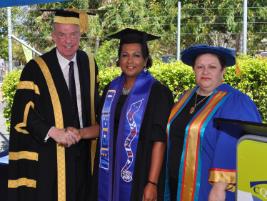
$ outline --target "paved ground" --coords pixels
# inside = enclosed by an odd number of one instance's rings
[[[6,154],[3,153],[6,153],[8,146],[8,139],[9,137],[5,123],[5,118],[3,117],[3,113],[4,103],[2,102],[2,98],[0,95],[0,163],[6,163],[7,161],[7,157],[3,157],[2,159],[2,156]]]
[[[5,123],[5,118],[3,116],[3,112],[4,104],[1,100],[0,103],[0,132],[4,134],[7,134],[7,131]]]
[[[5,123],[5,119],[3,115],[4,104],[3,100],[1,86],[2,88],[2,84],[0,81],[0,133],[5,134],[7,134],[7,131]]]

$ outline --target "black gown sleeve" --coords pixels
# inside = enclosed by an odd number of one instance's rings
[[[34,138],[39,142],[43,142],[46,135],[52,124],[50,125],[46,122],[44,117],[42,116],[40,111],[43,107],[41,103],[42,95],[42,89],[46,83],[41,83],[40,80],[36,80],[41,77],[42,77],[41,72],[38,68],[37,64],[33,60],[26,65],[21,74],[20,83],[26,83],[31,85],[36,88],[29,89],[29,87],[23,87],[18,88],[14,97],[14,100],[12,108],[11,123],[11,131],[22,133],[31,133]]]
[[[153,119],[152,121],[151,138],[152,141],[166,141],[166,127],[168,119],[169,114],[173,104],[173,97],[171,92],[168,88],[161,84],[157,83],[156,83],[152,89],[150,99],[153,100],[152,106],[153,108],[150,115],[152,115]]]
[[[141,128],[140,133],[136,155],[136,159],[131,197],[131,201],[141,201],[142,199],[144,189],[147,183],[151,163],[153,143],[156,142],[166,142],[167,137],[166,132],[166,128],[168,119],[173,103],[173,97],[171,91],[167,87],[163,85],[157,80],[153,85],[151,91]],[[163,201],[164,173],[164,163],[159,177],[158,184],[158,196],[157,201]]]
[[[158,81],[156,81],[153,85],[150,94],[145,113],[140,132],[140,140],[143,142],[147,141],[148,142],[160,141],[165,142],[166,140],[166,127],[168,119],[169,114],[171,110],[173,103],[173,98],[172,93],[167,87],[163,85]]]

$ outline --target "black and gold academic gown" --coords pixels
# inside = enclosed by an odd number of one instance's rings
[[[75,126],[74,113],[71,109],[71,101],[67,85],[57,59],[56,52],[56,48],[38,58],[30,61],[23,70],[21,76],[14,99],[12,111],[10,134],[9,161],[8,201],[87,201],[90,197],[89,193],[91,177],[90,170],[90,153],[89,155],[90,144],[88,140],[83,140],[69,148],[63,148],[56,144],[54,140],[50,138],[47,142],[43,142],[51,126],[59,128],[64,128],[70,126]],[[97,99],[97,85],[90,83],[90,79],[89,58],[85,52],[77,50],[77,62],[79,70],[83,124],[84,127],[90,125],[92,120],[90,116],[92,107],[90,105],[94,102],[94,108],[98,100],[90,100],[90,92],[94,89],[95,99]],[[92,79],[96,80],[97,70],[90,70],[96,72]]]

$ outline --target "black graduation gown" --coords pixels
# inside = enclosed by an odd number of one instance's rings
[[[151,160],[152,152],[152,148],[153,142],[159,141],[166,142],[167,137],[166,134],[166,127],[169,114],[173,104],[173,97],[171,92],[168,88],[163,85],[157,80],[152,86],[144,116],[144,118],[141,126],[139,139],[136,156],[135,171],[134,169],[133,183],[131,195],[131,201],[141,201],[142,199],[144,188],[147,183]],[[120,122],[116,122],[116,119],[119,119],[120,113],[124,103],[127,97],[122,95],[119,100],[116,109],[115,116],[114,132],[117,136],[118,124]],[[162,169],[158,183],[158,201],[163,200],[163,194],[164,178],[163,171]],[[109,85],[105,89],[102,98],[100,102],[100,108],[102,108]],[[99,149],[97,153],[99,154]],[[101,112],[98,116],[100,116]],[[96,163],[98,164],[98,160]]]
[[[8,201],[57,201],[57,167],[56,144],[54,140],[50,139],[46,142],[43,142],[50,128],[55,125],[54,113],[51,100],[56,97],[50,97],[47,84],[43,75],[35,60],[31,60],[24,68],[21,75],[20,82],[29,83],[33,85],[32,90],[25,86],[25,89],[18,89],[16,92],[12,109],[9,152],[22,153],[26,153],[20,151],[26,151],[38,155],[37,160],[19,159],[9,161],[9,180],[14,180],[26,178],[36,182],[36,187],[19,186],[8,189]],[[89,184],[91,175],[90,172],[90,144],[88,140],[82,140],[77,144],[65,150],[66,193],[67,201],[84,201],[89,199]],[[57,91],[62,110],[63,122],[64,127],[75,125],[74,117],[71,105],[71,101],[68,89],[56,55],[56,48],[41,56],[47,65],[49,69]],[[84,127],[90,125],[90,91],[89,64],[88,57],[84,51],[77,50],[77,61],[79,72],[81,91],[82,114]],[[29,134],[25,134],[16,128],[22,121],[24,124],[21,128]],[[96,98],[95,103],[97,103],[97,84],[96,87]],[[27,106],[30,106],[27,110]]]

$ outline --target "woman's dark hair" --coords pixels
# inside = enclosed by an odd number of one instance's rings
[[[226,63],[225,58],[220,56],[220,55],[212,53],[207,52],[207,53],[198,54],[194,59],[193,62],[193,68],[195,65],[196,58],[197,58],[202,55],[205,54],[211,54],[215,55],[218,59],[220,64],[222,67],[223,70],[226,66]]]
[[[147,68],[147,69],[152,66],[152,59],[149,53],[149,50],[146,42],[142,42],[144,43],[139,43],[141,46],[141,52],[144,59],[148,61],[147,62],[145,68]],[[122,49],[123,44],[129,44],[131,43],[127,43],[123,42],[125,43],[120,43],[118,53],[118,59],[116,63],[118,67],[119,65],[119,61]]]

